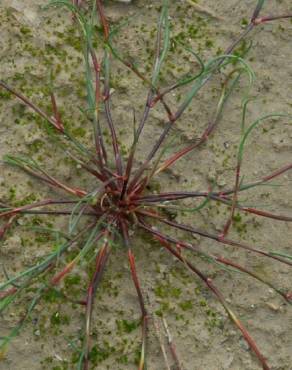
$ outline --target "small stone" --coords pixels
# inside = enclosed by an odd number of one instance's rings
[[[266,304],[271,310],[276,312],[279,311],[280,308],[281,307],[273,303],[267,302]]]
[[[56,353],[55,352],[54,356],[57,360],[63,362],[61,361],[65,361],[64,360],[61,356]]]

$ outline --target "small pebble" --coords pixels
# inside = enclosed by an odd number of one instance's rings
[[[271,310],[276,312],[279,311],[280,308],[281,307],[273,303],[267,302],[266,304]]]

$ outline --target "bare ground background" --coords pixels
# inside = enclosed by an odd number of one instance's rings
[[[75,25],[67,11],[59,9],[41,10],[46,1],[28,0],[2,0],[0,4],[0,78],[17,87],[48,109],[49,99],[47,93],[48,79],[51,69],[55,77],[54,83],[64,116],[79,139],[86,143],[91,141],[90,127],[78,109],[85,101],[81,47]],[[212,294],[152,241],[139,234],[135,238],[139,272],[150,312],[155,312],[159,323],[159,313],[163,311],[184,370],[260,370],[259,364]],[[117,248],[104,277],[94,310],[93,338],[95,369],[134,369],[140,341],[139,308],[123,248]],[[274,370],[292,370],[292,309],[271,289],[239,273],[231,273],[194,259],[210,275],[253,335]],[[0,370],[74,369],[78,334],[82,326],[83,311],[77,306],[51,296],[38,305],[29,322],[0,361]],[[292,23],[288,20],[264,25],[253,32],[253,47],[247,58],[256,75],[256,81],[250,94],[255,98],[248,110],[248,123],[266,113],[292,111]],[[208,143],[176,164],[173,168],[156,180],[154,186],[158,189],[206,189],[212,179],[220,189],[233,183],[235,156],[240,136],[241,100],[247,84],[244,80],[227,105],[218,128]],[[185,1],[174,0],[170,6],[172,35],[189,44],[206,59],[225,49],[243,29],[256,2],[250,0],[200,1],[196,7]],[[30,154],[62,179],[74,184],[92,187],[92,182],[73,165],[46,135],[41,122],[16,100],[9,97],[0,90],[0,154]],[[106,13],[113,25],[127,17],[130,21],[117,38],[118,49],[126,56],[131,56],[145,74],[149,73],[160,1],[137,0],[128,5],[115,1],[106,1]],[[246,147],[243,170],[245,182],[257,179],[291,161],[292,119],[269,120],[255,131]],[[141,114],[147,91],[139,80],[115,61],[112,83],[114,116],[125,155],[132,140],[133,106],[137,115]],[[292,224],[243,215],[236,221],[231,233],[231,237],[274,251],[292,252]],[[49,252],[53,242],[25,230],[15,228],[1,245],[0,258],[10,276]],[[179,122],[172,134],[175,138],[174,147],[198,137],[214,113],[222,76],[216,76]],[[191,239],[215,253],[234,258],[284,288],[291,289],[292,270],[281,264],[195,237]],[[19,171],[0,164],[0,199],[8,203],[55,195],[46,188]],[[292,214],[291,171],[275,181],[276,187],[264,187],[246,193],[245,203],[288,215]],[[220,231],[228,214],[223,206],[213,205],[194,215],[177,216],[177,220],[182,220],[210,231]],[[163,81],[167,84],[179,76],[199,67],[188,54],[178,49],[173,49],[164,69]],[[140,160],[163,127],[165,116],[158,106],[153,112],[139,148]],[[82,265],[65,284],[63,290],[78,298],[84,295],[88,276]],[[152,322],[149,337],[149,370],[158,370],[166,368]],[[1,317],[0,329],[4,334],[24,311],[24,306],[18,305]],[[289,0],[267,1],[262,14],[277,14],[292,11]],[[52,225],[66,229],[66,219],[24,217],[23,224]],[[177,95],[170,97],[171,104],[176,105],[181,97]]]

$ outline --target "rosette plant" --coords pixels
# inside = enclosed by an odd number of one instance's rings
[[[36,227],[32,231],[58,237],[61,242],[46,255],[24,270],[16,272],[13,276],[6,274],[0,285],[0,311],[2,315],[14,305],[25,301],[25,312],[7,335],[1,337],[2,352],[30,319],[35,308],[50,291],[56,291],[64,298],[62,283],[80,264],[86,269],[89,276],[86,295],[74,301],[85,313],[81,347],[78,351],[77,369],[89,369],[93,357],[91,331],[92,320],[96,295],[105,270],[111,258],[115,258],[116,249],[123,250],[128,264],[140,308],[142,337],[137,367],[141,370],[146,369],[147,357],[152,355],[147,350],[147,337],[152,325],[153,314],[143,292],[143,285],[136,265],[135,238],[146,234],[148,243],[158,245],[203,283],[217,299],[264,369],[270,369],[266,356],[233,310],[205,267],[206,263],[248,276],[264,284],[281,295],[284,301],[291,303],[292,295],[290,291],[278,287],[276,283],[233,258],[224,257],[204,247],[204,240],[237,250],[243,250],[255,258],[272,260],[276,264],[292,267],[292,260],[289,254],[254,245],[228,236],[239,215],[247,214],[277,222],[292,222],[292,216],[270,212],[259,207],[246,205],[241,195],[253,189],[259,189],[292,170],[291,162],[251,182],[246,182],[242,172],[246,143],[261,123],[271,119],[292,121],[288,114],[271,113],[260,117],[250,124],[247,118],[250,91],[255,75],[244,57],[252,46],[238,48],[256,28],[264,27],[266,23],[291,17],[290,13],[264,16],[264,0],[259,0],[241,34],[222,52],[206,61],[180,40],[172,38],[168,0],[162,0],[156,34],[152,72],[143,71],[130,57],[125,57],[114,40],[123,28],[128,27],[130,20],[118,25],[110,25],[102,0],[93,1],[91,6],[80,1],[52,0],[48,6],[69,10],[73,15],[72,22],[79,28],[83,43],[87,105],[81,111],[92,125],[93,143],[85,143],[76,138],[62,115],[54,89],[50,88],[51,112],[47,112],[1,77],[0,87],[18,100],[40,118],[48,133],[48,140],[62,147],[70,160],[91,180],[89,188],[64,183],[47,170],[32,157],[5,155],[4,163],[24,171],[36,181],[52,189],[56,196],[18,205],[1,201],[0,216],[1,221],[0,238],[5,239],[6,234],[16,233],[23,217],[54,215],[67,218],[68,231]],[[239,88],[243,93],[242,111],[239,115],[241,123],[241,131],[235,160],[233,182],[219,189],[214,181],[210,181],[208,189],[184,188],[177,181],[177,191],[157,186],[163,174],[185,159],[200,166],[196,161],[196,152],[214,137],[228,99],[236,92],[241,80],[247,81],[247,86]],[[127,133],[133,138],[130,147],[125,151],[118,135],[119,123],[113,112],[112,100],[115,94],[112,88],[113,65],[117,64],[129,70],[148,91],[141,115],[136,106],[131,109],[133,130]],[[222,77],[218,102],[209,105],[216,108],[213,117],[200,134],[178,146],[174,144],[176,137],[176,126],[194,101],[199,101],[201,90],[213,81],[218,74]],[[190,55],[196,62],[194,70],[167,84],[162,72],[170,50],[175,47],[181,48],[181,52]],[[199,215],[205,208],[223,204],[227,211],[223,228],[217,233],[197,226],[191,222],[181,222],[180,215]],[[152,139],[147,152],[140,150],[144,132],[153,122],[151,114],[158,106],[165,118],[160,131],[154,126]],[[176,369],[183,368],[164,319],[170,352]],[[170,369],[164,345],[160,343],[166,367]],[[181,90],[180,100],[176,105],[172,96]],[[199,241],[191,242],[189,236],[199,237]]]

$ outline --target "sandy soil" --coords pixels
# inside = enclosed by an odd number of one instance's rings
[[[138,269],[149,311],[155,316],[151,318],[147,370],[166,370],[157,333],[167,350],[170,368],[174,369],[162,326],[161,311],[166,320],[184,370],[254,370],[262,368],[215,298],[200,281],[175,261],[152,240],[137,232],[134,238]],[[77,107],[85,105],[82,56],[76,26],[65,9],[42,10],[39,6],[48,2],[35,0],[2,0],[0,6],[0,77],[27,94],[45,109],[49,109],[48,84],[51,70],[55,76],[54,83],[64,117],[78,138],[85,143],[91,142],[90,126]],[[273,370],[292,370],[292,308],[272,289],[241,273],[227,271],[194,257],[193,262],[212,278],[234,311],[247,326]],[[101,285],[94,310],[93,338],[95,369],[136,369],[135,359],[140,345],[139,309],[124,250],[121,246],[115,250]],[[0,360],[0,370],[75,369],[83,316],[82,308],[65,300],[49,296],[38,305],[27,324]],[[204,190],[212,180],[220,190],[233,185],[237,150],[240,137],[241,105],[248,84],[245,77],[231,97],[217,130],[207,144],[185,158],[155,180],[152,189]],[[246,58],[257,76],[249,96],[254,98],[248,108],[247,125],[266,113],[292,112],[292,95],[292,23],[288,20],[260,26],[252,34],[253,46]],[[243,29],[257,1],[215,0],[200,1],[195,7],[186,1],[174,0],[170,5],[171,36],[187,43],[206,60],[225,49]],[[92,181],[73,164],[47,135],[41,122],[17,101],[6,95],[0,90],[0,154],[29,154],[62,179],[72,184],[92,187]],[[160,1],[135,0],[130,4],[106,1],[106,13],[113,26],[129,16],[129,22],[120,31],[115,43],[122,54],[133,59],[144,74],[149,73]],[[246,182],[255,180],[292,161],[292,121],[288,118],[267,120],[257,129],[247,142],[242,171]],[[52,248],[53,242],[20,226],[27,225],[52,226],[67,230],[66,218],[26,216],[8,235],[0,248],[0,259],[9,275],[28,267]],[[119,139],[126,155],[132,140],[133,106],[139,118],[148,90],[118,62],[114,62],[112,83],[114,120],[118,123]],[[292,224],[243,214],[233,225],[229,236],[268,250],[292,254]],[[172,150],[191,140],[197,139],[214,115],[224,74],[215,76],[194,102],[172,132]],[[285,265],[201,238],[187,236],[185,240],[192,241],[212,252],[231,258],[256,272],[280,288],[291,290],[292,270]],[[292,171],[273,181],[273,186],[264,186],[248,192],[242,198],[245,204],[278,213],[292,215]],[[22,172],[0,163],[0,200],[7,203],[57,195]],[[212,203],[198,213],[171,216],[211,232],[220,232],[228,216],[227,208]],[[182,49],[172,48],[163,71],[163,84],[168,85],[183,74],[198,69],[198,64]],[[139,145],[137,163],[141,160],[164,125],[165,115],[158,105],[151,113],[151,118]],[[81,266],[63,286],[63,290],[76,300],[84,297],[88,275],[85,266]],[[29,297],[1,316],[0,333],[5,335],[23,312]],[[292,11],[290,0],[273,0],[266,3],[263,14],[277,14]],[[171,105],[176,106],[180,98],[178,93],[168,98]]]

